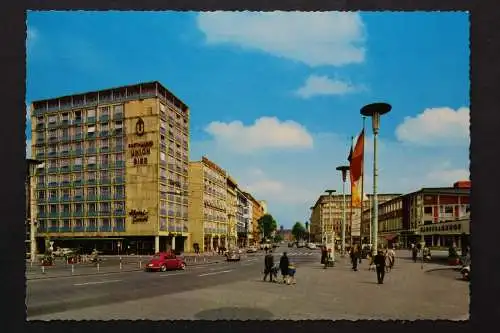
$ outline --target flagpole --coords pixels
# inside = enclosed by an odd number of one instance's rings
[[[359,241],[360,247],[362,242],[361,235],[361,227],[363,214],[364,200],[364,165],[365,157],[364,159],[365,153],[365,140],[363,140],[363,158],[361,168],[361,176],[362,174],[361,183],[361,195],[360,216],[360,237]],[[366,136],[365,131],[365,123],[366,117],[363,116],[362,119],[363,119],[362,124],[363,124],[362,131],[363,135]]]

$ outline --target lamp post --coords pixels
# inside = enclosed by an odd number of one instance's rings
[[[311,210],[310,221],[312,227],[313,218],[314,210],[314,206],[311,206],[309,209]],[[316,233],[314,236],[314,239],[316,239]]]
[[[308,236],[308,245],[310,242],[310,237],[309,226],[309,222],[306,221],[305,224],[306,231]]]
[[[359,113],[364,116],[368,116],[372,118],[373,142],[373,206],[372,231],[373,251],[372,249],[373,255],[377,255],[378,245],[378,209],[377,186],[378,169],[377,168],[377,140],[380,124],[380,116],[385,114],[389,112],[392,108],[390,104],[384,103],[373,103],[364,106]]]
[[[342,222],[342,242],[341,253],[343,257],[345,254],[345,243],[346,221],[346,203],[345,190],[345,186],[347,178],[347,171],[349,170],[349,166],[338,166],[335,170],[341,171],[342,181],[343,206],[342,213],[343,211]]]
[[[334,193],[337,191],[335,190],[328,189],[324,191],[329,194],[329,204],[330,202],[329,209],[329,220],[331,221],[332,227],[332,231],[333,233],[333,228],[332,211],[332,201],[333,203],[332,197],[332,193]],[[327,237],[323,236],[325,240],[325,245]],[[324,229],[326,230],[326,226]]]
[[[32,159],[27,159],[27,164],[25,184],[26,192],[26,221],[29,225],[29,229],[30,259],[32,263],[36,260],[37,247],[36,240],[36,225],[37,227],[36,212],[31,208],[36,207],[33,203],[35,198],[33,188],[33,177],[35,176],[37,167],[43,164],[43,162],[38,160]]]

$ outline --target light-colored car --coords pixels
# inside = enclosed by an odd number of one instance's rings
[[[69,255],[75,252],[72,249],[68,248],[58,248],[54,251],[53,252],[54,256],[60,256]]]
[[[307,246],[308,249],[316,249],[316,245],[313,243],[308,243]]]
[[[251,246],[247,249],[247,253],[254,253],[258,252],[258,248],[255,246]]]
[[[240,253],[237,252],[239,251],[233,250],[231,251],[229,251],[227,255],[227,261],[240,261],[241,259],[241,257]]]

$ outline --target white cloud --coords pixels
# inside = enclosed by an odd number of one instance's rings
[[[365,34],[363,22],[359,14],[351,12],[218,12],[201,12],[197,18],[198,27],[205,35],[208,44],[235,44],[245,48],[259,50],[276,56],[301,62],[311,66],[320,66],[325,65],[338,66],[363,62],[365,57]]]
[[[400,141],[423,146],[449,146],[469,144],[469,137],[470,111],[468,107],[464,107],[454,110],[448,107],[443,107],[439,108],[430,108],[425,110],[420,114],[415,117],[406,117],[403,123],[398,126],[396,130],[396,136]]]
[[[335,170],[336,166],[346,164],[350,145],[349,135],[332,133],[311,133],[314,146],[304,150],[273,149],[271,152],[255,151],[251,154],[237,154],[233,147],[235,136],[229,136],[228,140],[218,141],[216,145],[211,141],[198,142],[193,141],[191,145],[191,159],[197,159],[204,153],[229,172],[243,189],[248,189],[258,200],[267,200],[270,211],[277,219],[279,223],[289,227],[297,220],[306,221],[310,214],[309,207],[314,204],[318,197],[327,188],[335,189],[341,194],[342,186],[340,173]],[[468,147],[458,146],[437,147],[414,146],[410,150],[405,142],[389,140],[381,133],[378,148],[378,166],[379,170],[378,187],[379,193],[407,193],[425,187],[451,186],[456,180],[468,179],[469,157]],[[372,138],[369,134],[366,139],[365,168],[365,179],[364,183],[365,193],[372,193],[372,174],[373,162]],[[237,129],[243,134],[250,126]],[[236,139],[247,138],[244,134]],[[349,183],[345,189],[349,192]]]
[[[336,79],[331,79],[327,76],[310,75],[305,82],[303,86],[297,89],[295,93],[299,96],[303,98],[310,98],[314,96],[323,95],[343,95],[348,93],[352,93],[358,91],[362,89],[362,87],[355,86],[349,82],[344,81]]]
[[[211,123],[205,128],[206,132],[212,135],[216,143],[236,152],[244,153],[251,153],[256,150],[270,148],[298,148],[305,149],[312,148],[313,144],[313,140],[305,127],[291,120],[281,121],[274,117],[263,117],[256,120],[254,124],[246,126],[240,121],[234,121],[229,123],[225,123],[217,121]]]

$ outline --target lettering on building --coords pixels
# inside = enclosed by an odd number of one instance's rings
[[[130,151],[130,155],[133,160],[134,166],[141,165],[145,165],[148,163],[147,156],[151,154],[151,148],[153,145],[153,141],[146,141],[142,142],[138,142],[129,144],[128,147]]]
[[[133,217],[132,218],[132,223],[136,223],[147,222],[148,220],[148,214],[147,210],[137,210],[133,209],[129,211],[129,216]]]
[[[137,136],[141,136],[144,135],[145,131],[145,124],[141,117],[139,118],[136,123],[136,134]]]

